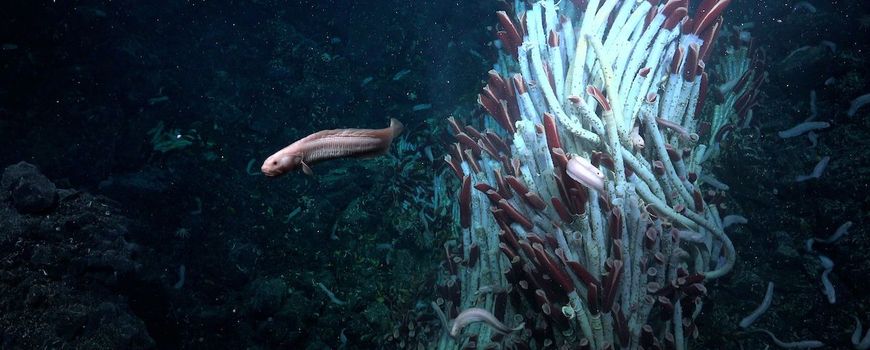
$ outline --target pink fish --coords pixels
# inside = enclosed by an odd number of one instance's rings
[[[568,162],[566,172],[571,178],[583,185],[602,193],[604,192],[604,174],[588,160],[579,156],[573,156]]]
[[[387,152],[393,139],[403,131],[403,124],[395,119],[391,119],[390,127],[382,129],[340,129],[319,131],[295,142],[277,152],[266,159],[261,168],[262,172],[267,176],[274,177],[282,175],[299,168],[307,175],[313,174],[310,166],[322,161],[339,158],[352,157],[364,158],[377,156]]]

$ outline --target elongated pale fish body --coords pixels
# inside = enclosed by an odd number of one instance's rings
[[[488,311],[480,308],[470,308],[463,311],[454,319],[449,333],[452,337],[456,338],[464,327],[472,323],[479,322],[483,322],[485,323],[497,331],[504,334],[508,334],[512,332],[522,330],[524,327],[524,323],[514,328],[510,328],[504,324]]]
[[[378,156],[387,152],[393,139],[403,131],[403,124],[395,119],[391,119],[390,127],[382,129],[339,129],[319,131],[295,142],[277,152],[266,159],[261,168],[262,172],[267,176],[273,177],[282,175],[299,168],[307,175],[313,174],[310,166],[320,162],[333,159],[351,157],[362,158]]]

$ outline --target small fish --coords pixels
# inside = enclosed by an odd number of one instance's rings
[[[524,328],[524,322],[514,328],[511,328],[505,325],[487,310],[479,308],[470,308],[461,312],[453,321],[449,333],[451,337],[456,338],[464,327],[472,323],[479,322],[483,322],[502,334],[508,334],[512,332],[519,331]]]
[[[295,142],[277,152],[266,159],[260,169],[266,176],[277,177],[300,168],[306,175],[314,175],[310,166],[322,161],[339,158],[352,157],[364,158],[377,156],[386,153],[390,146],[393,139],[403,131],[403,124],[395,119],[391,119],[390,127],[382,129],[340,129],[319,131]]]

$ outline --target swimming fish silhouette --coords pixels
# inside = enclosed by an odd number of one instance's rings
[[[267,176],[274,177],[279,176],[300,168],[306,175],[314,175],[310,166],[323,161],[340,158],[351,157],[362,158],[378,156],[387,152],[393,139],[403,131],[403,124],[395,119],[391,119],[390,127],[382,129],[339,129],[319,131],[299,140],[280,150],[266,159],[260,170]]]

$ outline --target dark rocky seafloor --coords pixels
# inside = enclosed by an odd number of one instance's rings
[[[435,277],[452,222],[444,219],[422,228],[415,204],[406,202],[418,187],[431,186],[431,175],[442,170],[443,119],[450,114],[467,121],[478,120],[474,98],[491,64],[495,1],[425,6],[401,1],[372,2],[344,12],[332,2],[301,1],[296,8],[269,1],[196,3],[90,2],[44,6],[34,1],[0,14],[0,28],[22,35],[0,58],[0,167],[4,170],[0,188],[0,349],[271,348],[312,349],[416,348],[440,335],[440,327],[426,304],[433,298]],[[783,340],[819,339],[836,349],[848,348],[855,315],[870,324],[870,236],[866,229],[870,212],[870,106],[850,118],[844,114],[852,98],[870,91],[867,58],[870,10],[858,1],[818,4],[818,13],[794,12],[789,2],[733,2],[741,8],[726,22],[755,21],[754,41],[767,52],[769,78],[752,127],[739,132],[718,164],[721,180],[731,185],[729,206],[750,222],[730,232],[740,256],[732,274],[710,285],[694,348],[763,349],[772,343],[762,335],[738,329],[737,322],[759,304],[768,280],[776,283],[773,306],[755,325],[769,329]],[[310,131],[340,126],[383,127],[389,115],[405,122],[412,150],[369,161],[352,161],[315,168],[316,177],[292,175],[273,182],[255,174],[258,159]],[[811,148],[806,138],[784,141],[774,135],[809,117],[809,90],[817,91],[819,118],[832,124]],[[838,303],[830,305],[820,291],[818,254],[833,258]],[[847,236],[835,244],[816,244],[813,254],[803,250],[806,239],[826,237],[847,220],[855,223]],[[833,158],[823,178],[799,184],[792,181],[827,154]],[[836,52],[816,49],[809,55],[781,62],[792,50],[826,40],[840,44]],[[322,283],[344,304],[335,303],[319,288]],[[428,148],[435,155],[432,161],[416,150]],[[414,106],[428,103],[432,109],[414,112]]]
[[[5,168],[0,185],[0,289],[0,349],[97,348],[153,348],[155,344],[142,321],[131,308],[127,298],[118,293],[126,288],[141,268],[139,257],[142,247],[128,241],[129,220],[122,215],[119,204],[107,198],[67,188],[58,188],[33,165],[22,162]]]

